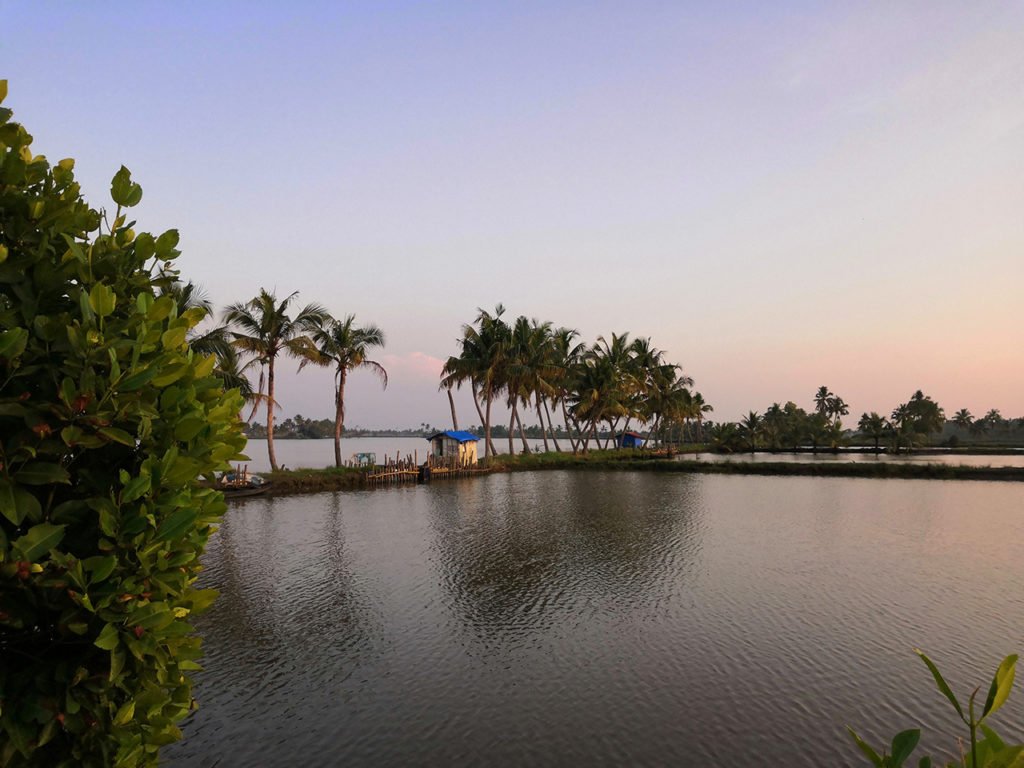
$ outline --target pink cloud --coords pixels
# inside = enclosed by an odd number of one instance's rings
[[[388,372],[391,378],[430,380],[437,383],[445,361],[418,351],[403,355],[396,355],[390,354],[381,356],[379,361]]]

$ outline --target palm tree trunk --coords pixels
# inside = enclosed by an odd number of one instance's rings
[[[551,420],[550,411],[548,407],[546,399],[542,399],[544,410],[547,417],[548,426],[556,452],[561,452],[560,446],[557,439],[556,433]],[[547,450],[547,445],[545,442],[545,450]]]
[[[508,431],[508,438],[509,456],[515,456],[514,443],[514,427],[516,416],[516,406],[514,401],[511,406],[510,421]]]
[[[545,454],[549,452],[549,448],[547,431],[541,406],[541,399],[539,393],[535,395],[536,405],[536,409],[541,429]]]
[[[574,455],[575,455],[579,447],[579,442],[572,432],[574,426],[579,434],[579,429],[577,424],[569,418],[564,398],[561,402],[561,406],[563,414],[564,423],[567,430]]]
[[[610,435],[605,439],[603,447],[606,451],[609,447],[609,443],[614,444],[617,449],[618,445],[615,441],[615,435],[618,429],[619,420],[621,419],[617,418],[613,422],[609,422],[609,429]],[[627,423],[628,425],[628,418]]]
[[[483,411],[481,409],[476,383],[471,381],[471,391],[474,404],[479,417],[481,426],[483,426],[486,422]],[[485,459],[487,456],[487,441],[485,438]]]
[[[341,438],[343,430],[344,418],[344,393],[346,377],[346,372],[343,367],[338,373],[338,384],[336,390],[336,410],[334,436],[334,447],[336,467],[340,468],[342,466],[341,453]]]
[[[267,380],[268,392],[267,415],[267,442],[269,458],[272,471],[278,471],[279,468],[277,463],[273,439],[273,411],[275,400],[274,396],[275,390],[274,357],[270,357],[268,361],[268,376]]]
[[[495,454],[494,448],[491,439],[491,421],[492,393],[489,386],[485,391],[485,403],[486,405],[484,429],[485,427],[485,459]]]
[[[454,400],[451,388],[447,386],[446,390],[449,402],[451,413],[453,426],[453,430],[458,431],[459,427]]]
[[[529,446],[526,439],[524,429],[522,423],[521,417],[517,411],[516,418],[517,424],[520,437],[523,448],[524,453],[529,453]]]

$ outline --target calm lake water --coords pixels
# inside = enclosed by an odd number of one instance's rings
[[[1004,654],[1024,651],[1024,486],[1012,483],[548,471],[439,482],[430,486],[246,501],[233,506],[205,556],[204,582],[223,591],[213,610],[198,621],[207,654],[195,691],[202,706],[166,756],[173,766],[612,765],[741,766],[863,766],[843,729],[848,722],[874,741],[920,724],[931,747],[952,748],[956,722],[911,647],[927,649],[959,693],[987,681]],[[1004,736],[1023,737],[1024,692],[1018,690],[996,718]]]

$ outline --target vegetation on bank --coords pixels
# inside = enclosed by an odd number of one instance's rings
[[[178,234],[173,229],[158,236],[135,232],[127,211],[141,201],[142,189],[122,166],[110,185],[114,211],[92,210],[82,198],[70,158],[54,164],[31,152],[31,137],[6,108],[0,113],[0,587],[0,766],[127,768],[156,765],[159,748],[181,738],[177,724],[193,707],[190,676],[201,653],[190,619],[210,605],[216,591],[195,589],[200,556],[225,507],[222,495],[196,481],[226,467],[245,447],[237,414],[243,403],[238,391],[226,392],[211,359],[191,349],[186,339],[203,316],[202,310],[182,307],[174,297]],[[0,102],[6,94],[6,81],[0,81]]]
[[[271,484],[270,493],[274,495],[285,495],[304,494],[355,489],[366,485],[366,471],[361,469],[348,467],[330,467],[321,469],[279,470],[261,474]]]
[[[497,472],[512,472],[541,470],[600,470],[739,475],[872,478],[888,479],[983,480],[1024,481],[1024,467],[998,467],[954,465],[931,463],[871,462],[790,462],[702,461],[685,457],[703,451],[704,445],[685,445],[670,459],[662,452],[624,449],[595,450],[584,453],[552,452],[508,455],[499,453],[481,464],[482,468]],[[264,473],[264,477],[272,482],[270,495],[288,495],[352,489],[367,485],[365,468],[331,468],[321,469],[295,469]]]

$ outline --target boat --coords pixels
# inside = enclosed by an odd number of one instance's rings
[[[267,493],[272,487],[272,482],[264,482],[258,485],[230,486],[222,486],[219,488],[222,492],[226,501],[237,499],[263,495]]]
[[[219,480],[216,487],[221,490],[226,500],[252,497],[266,494],[271,489],[272,483],[266,481],[259,475],[249,473],[247,465],[244,469],[240,466],[235,470],[225,473]]]

